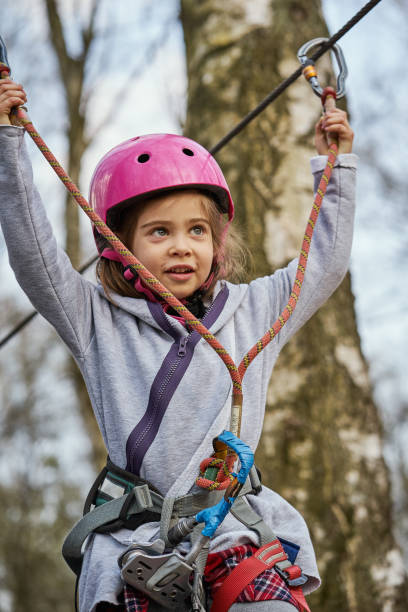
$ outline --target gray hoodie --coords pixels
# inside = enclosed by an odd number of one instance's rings
[[[112,462],[141,475],[168,497],[176,497],[193,491],[200,461],[212,454],[212,439],[229,426],[231,381],[226,368],[212,349],[196,332],[191,333],[175,319],[163,313],[160,305],[145,300],[113,295],[116,305],[108,301],[101,286],[87,281],[73,269],[66,254],[56,243],[41,201],[32,181],[32,171],[23,140],[23,129],[0,125],[0,218],[9,253],[10,263],[21,286],[37,309],[55,328],[72,353],[83,375],[97,420]],[[278,336],[251,364],[243,382],[244,405],[241,438],[255,451],[262,431],[267,389],[274,364],[282,347],[327,299],[339,284],[347,270],[351,245],[354,213],[356,156],[349,154],[338,157],[316,227],[301,295],[295,312]],[[274,322],[287,303],[296,273],[297,261],[292,261],[286,268],[247,284],[236,285],[223,281],[217,283],[212,304],[203,321],[238,364],[243,356]],[[88,540],[80,583],[80,612],[89,612],[102,600],[117,603],[116,596],[122,588],[116,559],[129,542],[152,537],[157,532],[157,524],[149,524],[133,533],[124,529],[112,535],[96,535]],[[305,594],[318,587],[320,581],[313,549],[306,524],[298,512],[275,492],[263,486],[261,495],[249,497],[252,506],[277,535],[301,546],[296,562],[310,578],[304,588]],[[250,541],[257,545],[257,536],[229,514],[217,531],[211,545],[212,552]],[[316,187],[327,158],[320,156],[311,161]]]

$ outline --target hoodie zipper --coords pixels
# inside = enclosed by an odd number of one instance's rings
[[[186,355],[186,350],[187,344],[192,335],[193,332],[190,332],[187,336],[183,336],[179,339],[178,344],[178,350],[177,354],[181,359],[176,359],[172,364],[161,386],[158,396],[158,400],[157,404],[161,401],[167,386],[181,361],[182,358]],[[205,317],[210,313],[213,307],[214,303],[213,301],[212,303],[206,312]]]
[[[132,443],[132,447],[129,454],[128,467],[129,469],[129,462],[131,471],[139,471],[141,463],[151,443],[144,450],[142,445],[146,444],[146,436],[151,435],[151,429],[159,417],[160,421],[156,429],[160,426],[161,420],[170,401],[167,391],[172,379],[187,353],[187,345],[194,332],[194,329],[186,336],[181,336],[173,345],[173,353],[176,357],[172,359],[161,383],[154,402],[154,409],[149,416],[148,420],[143,429]],[[203,320],[212,311],[215,301],[213,302],[204,315]],[[139,458],[140,464],[138,466],[138,456],[141,450],[143,455]],[[197,344],[201,339],[199,337]],[[192,350],[194,351],[194,344]]]
[[[150,416],[148,422],[143,430],[139,435],[131,451],[130,455],[131,465],[134,466],[135,456],[140,449],[140,445],[145,438],[156,418],[156,415],[161,413],[162,409],[163,398],[165,398],[165,392],[173,376],[186,354],[187,343],[192,333],[192,332],[187,336],[183,336],[175,343],[178,347],[177,352],[177,356],[171,363],[160,386],[154,405],[154,411]]]
[[[183,337],[179,340],[178,356],[180,357],[184,357],[186,353],[186,347],[188,340],[190,336],[190,333],[189,336]]]

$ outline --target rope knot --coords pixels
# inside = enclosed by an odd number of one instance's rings
[[[211,457],[204,459],[200,464],[200,473],[196,480],[196,484],[201,488],[209,490],[225,490],[234,479],[233,468],[236,458],[235,454],[227,455],[226,459]],[[211,479],[211,476],[215,473],[215,478]]]

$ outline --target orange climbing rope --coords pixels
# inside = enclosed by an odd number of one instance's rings
[[[241,382],[249,366],[258,354],[276,337],[295,310],[300,294],[305,274],[312,237],[323,200],[337,155],[338,149],[336,143],[331,143],[329,150],[328,160],[317,190],[312,209],[307,224],[299,257],[296,276],[288,302],[282,312],[271,327],[264,335],[249,351],[243,358],[238,368],[238,372]],[[211,490],[217,489],[222,490],[226,489],[233,482],[232,468],[235,457],[226,456],[226,449],[220,445],[216,449],[217,441],[214,442],[214,457],[203,460],[200,465],[200,475],[195,481],[199,487]]]
[[[233,384],[230,431],[239,437],[242,417],[242,379],[249,366],[255,358],[280,331],[295,310],[300,294],[305,274],[312,236],[337,154],[337,145],[331,144],[327,164],[321,179],[307,224],[298,263],[296,276],[288,303],[272,326],[244,357],[238,368],[226,350],[210,331],[172,294],[162,285],[128,249],[93,210],[40,136],[27,114],[21,107],[14,112],[15,120],[24,127],[66,188],[101,234],[155,293],[166,302],[195,330],[207,341],[223,361],[229,372]],[[234,454],[228,452],[224,444],[214,441],[214,456],[203,461],[200,467],[200,474],[196,482],[198,486],[209,489],[225,489],[233,483],[232,468],[236,458]]]
[[[261,351],[279,332],[288,320],[295,309],[302,287],[313,233],[337,154],[337,146],[333,143],[330,148],[327,164],[319,185],[308,221],[299,258],[297,272],[289,301],[273,325],[265,334],[250,350],[244,357],[238,369],[227,351],[209,330],[171,293],[146,268],[127,248],[90,206],[48,147],[35,128],[27,114],[22,108],[18,108],[15,113],[15,118],[29,134],[43,155],[65,186],[88,217],[102,235],[154,292],[167,303],[195,330],[205,339],[221,358],[229,371],[233,386],[233,393],[239,405],[239,399],[242,395],[242,379],[249,365]]]
[[[307,224],[298,261],[297,272],[289,300],[282,312],[270,329],[263,336],[249,351],[243,358],[238,368],[238,371],[242,381],[247,369],[254,359],[276,336],[281,330],[292,314],[297,304],[305,274],[312,236],[331,174],[337,155],[337,145],[333,142],[329,149],[329,153],[327,163],[319,184],[315,197],[313,205]]]

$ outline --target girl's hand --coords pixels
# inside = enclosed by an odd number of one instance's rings
[[[338,153],[350,153],[352,150],[352,146],[354,134],[348,122],[347,113],[337,108],[324,114],[316,125],[315,128],[315,144],[318,155],[328,155],[328,133],[337,135],[338,141]]]
[[[7,72],[2,72],[0,77],[6,77],[0,79],[0,124],[10,124],[10,113],[13,107],[24,105],[27,100],[26,94],[22,86],[16,83],[11,79],[7,77]]]

